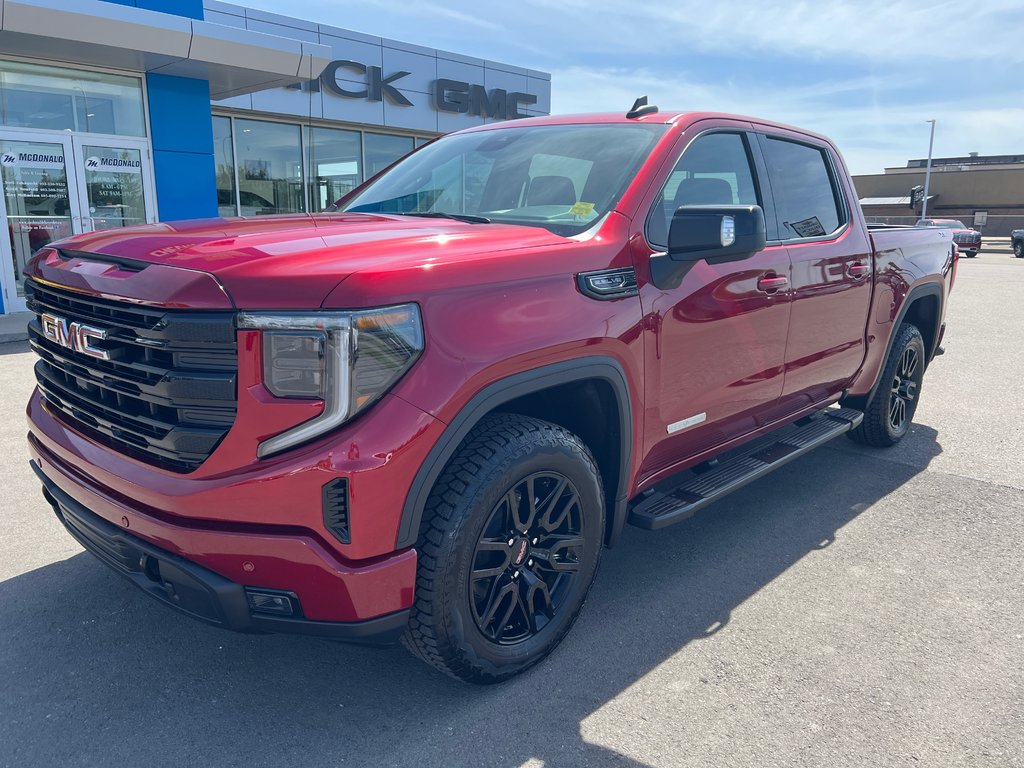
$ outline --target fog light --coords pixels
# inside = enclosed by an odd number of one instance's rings
[[[256,613],[286,616],[291,616],[295,614],[295,607],[292,597],[286,594],[245,589],[250,609]]]

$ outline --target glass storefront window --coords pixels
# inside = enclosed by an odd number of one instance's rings
[[[146,223],[141,151],[137,149],[120,149],[87,145],[83,148],[85,181],[88,209],[87,219],[91,219],[91,227],[95,230],[111,229]]]
[[[52,241],[70,236],[72,232],[72,212],[64,148],[64,144],[0,140],[0,177],[2,181],[7,227],[11,245],[14,271],[18,296],[24,295],[22,274],[25,264],[37,250]]]
[[[240,207],[241,216],[251,216],[304,211],[303,172],[299,126],[295,125],[242,119],[236,119],[235,123]]]
[[[316,126],[307,126],[214,115],[212,120],[219,216],[249,216],[306,211],[322,212],[372,175],[382,170],[432,138],[382,134]],[[475,168],[460,167],[459,172],[465,174],[465,195],[471,195],[479,184],[474,175]]]
[[[308,166],[311,208],[315,212],[322,211],[341,197],[356,187],[362,180],[360,132],[313,127],[308,131],[309,161]]]
[[[235,169],[230,118],[215,116],[213,122],[214,153],[218,207],[218,214],[223,217],[237,216],[237,205],[235,181]]]
[[[367,133],[364,134],[366,165],[366,178],[373,176],[413,150],[414,142],[412,137]]]
[[[65,130],[141,137],[146,135],[141,80],[135,77],[11,61],[0,61],[0,125],[11,128]]]

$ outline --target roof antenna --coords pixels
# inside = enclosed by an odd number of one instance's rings
[[[645,95],[636,99],[631,109],[627,112],[626,117],[629,119],[637,118],[645,115],[657,113],[659,110],[657,106],[648,104],[648,97]]]

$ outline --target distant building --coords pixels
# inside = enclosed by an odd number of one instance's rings
[[[933,158],[928,207],[928,217],[959,219],[971,226],[977,213],[988,221],[978,228],[987,236],[1008,236],[1011,229],[1024,228],[1024,154],[987,156],[972,153],[964,157]],[[886,168],[883,174],[861,175],[852,177],[867,220],[882,223],[914,223],[920,215],[920,205],[912,210],[910,206],[911,188],[925,183],[927,161],[923,159],[909,160],[906,167]]]

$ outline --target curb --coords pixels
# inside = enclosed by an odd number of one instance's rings
[[[31,313],[27,312],[19,312],[8,315],[4,315],[0,316],[0,343],[20,342],[28,339],[28,323],[31,317]]]

